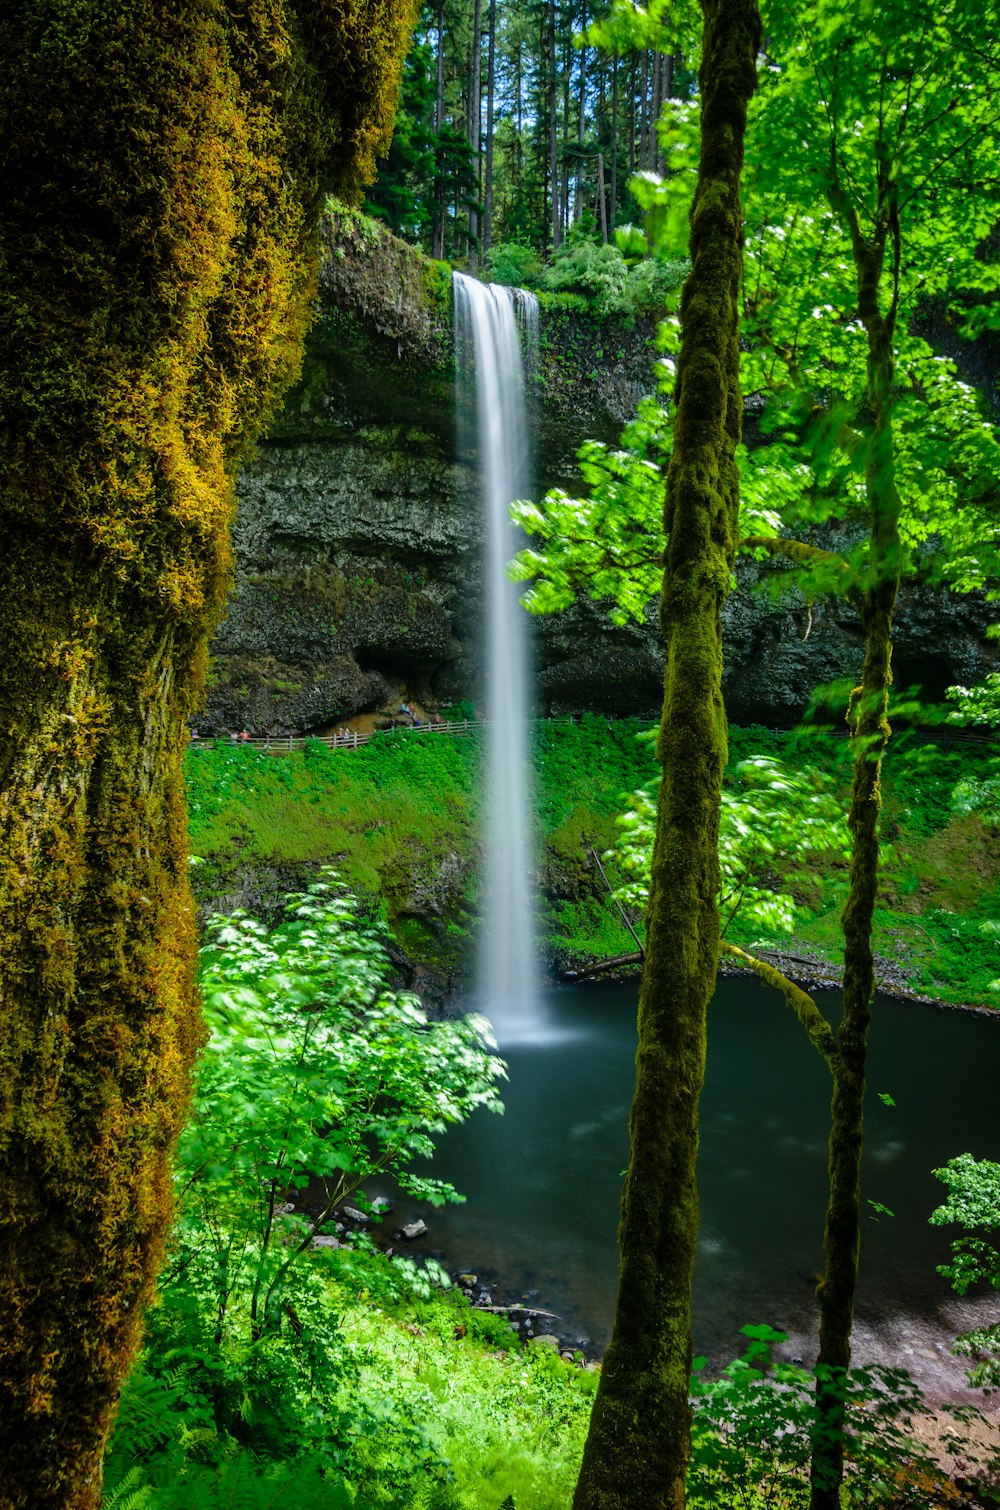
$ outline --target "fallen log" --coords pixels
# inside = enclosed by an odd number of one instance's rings
[[[638,952],[617,956],[577,970],[567,970],[562,972],[562,978],[566,980],[582,980],[626,966],[638,965],[643,962],[643,955]]]

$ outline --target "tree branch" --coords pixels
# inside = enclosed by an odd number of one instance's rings
[[[801,542],[781,537],[747,536],[740,543],[742,549],[766,551],[770,556],[783,556],[794,565],[807,568],[823,566],[835,571],[842,580],[843,585],[839,590],[853,600],[858,589],[853,570],[848,561],[837,553]]]
[[[637,933],[610,883],[595,849],[591,847],[590,853],[612,900],[617,908],[624,924],[633,938],[638,948],[640,961],[644,958],[644,944]]]
[[[797,1016],[813,1045],[832,1071],[839,1056],[839,1050],[834,1032],[829,1022],[811,997],[774,966],[752,955],[733,944],[721,940],[719,952],[737,960],[751,970],[766,984],[780,992]]]

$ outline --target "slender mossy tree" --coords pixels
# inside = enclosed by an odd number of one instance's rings
[[[352,199],[386,145],[414,3],[395,0],[22,0],[0,7],[0,137],[4,144],[4,190],[0,207],[0,610],[0,1371],[0,1507],[89,1510],[100,1502],[101,1457],[121,1380],[134,1353],[170,1217],[170,1157],[187,1102],[189,1066],[202,1036],[193,983],[194,944],[181,762],[228,576],[234,469],[296,370],[315,275],[319,197],[328,188]]]
[[[844,940],[843,1014],[826,1056],[833,1078],[824,1274],[819,1288],[820,1330],[810,1510],[839,1510],[844,1469],[845,1402],[861,1241],[861,1166],[866,1068],[875,984],[873,925],[879,882],[880,776],[889,737],[893,613],[902,572],[927,569],[931,541],[941,575],[974,587],[995,569],[995,439],[946,361],[922,344],[917,320],[948,288],[964,292],[950,306],[951,318],[973,330],[998,282],[983,241],[995,222],[994,164],[1000,113],[988,84],[1000,71],[996,0],[942,0],[938,5],[893,0],[867,15],[796,3],[780,9],[770,42],[782,64],[770,73],[754,125],[780,166],[762,158],[756,172],[761,227],[755,273],[744,292],[754,385],[773,390],[802,437],[820,488],[835,488],[867,522],[867,538],[845,559],[785,540],[759,540],[849,599],[860,619],[865,657],[848,709],[854,764],[848,823],[851,845],[850,885],[842,920]],[[833,336],[821,346],[821,382],[803,381],[814,361],[809,332],[830,313]],[[799,294],[783,300],[772,297],[776,269]],[[801,141],[811,141],[811,156],[788,168]],[[791,191],[799,208],[780,211]],[[836,367],[848,383],[829,382]]]
[[[877,156],[874,213],[867,228],[843,183],[834,151],[830,184],[831,203],[848,227],[857,279],[858,310],[867,338],[867,397],[870,416],[864,448],[864,480],[870,520],[868,568],[853,594],[864,633],[865,652],[859,684],[851,694],[848,716],[854,751],[853,785],[848,821],[852,845],[849,894],[842,918],[844,941],[843,1010],[834,1057],[824,1275],[817,1294],[820,1304],[820,1349],[817,1366],[817,1422],[812,1467],[811,1510],[839,1510],[844,1463],[845,1385],[849,1365],[860,1247],[861,1166],[868,1044],[875,987],[873,924],[879,877],[880,768],[890,734],[888,707],[891,682],[892,620],[902,570],[901,498],[896,484],[892,412],[895,329],[898,316],[901,254],[898,176],[886,152]]]
[[[743,289],[743,383],[764,407],[763,443],[743,455],[744,549],[790,560],[808,601],[828,592],[846,599],[860,618],[865,658],[848,709],[854,764],[849,826],[852,852],[849,898],[844,913],[844,1012],[836,1032],[811,998],[766,964],[723,941],[721,948],[784,994],[829,1067],[833,1081],[824,1277],[819,1289],[820,1345],[811,1510],[837,1510],[843,1477],[845,1409],[843,1402],[860,1253],[860,1176],[866,1060],[875,981],[872,929],[877,892],[881,764],[888,742],[893,610],[901,574],[944,579],[967,591],[996,581],[996,435],[955,368],[927,339],[934,318],[973,336],[988,324],[1000,279],[989,241],[996,219],[995,165],[1000,137],[1000,7],[997,0],[889,0],[875,9],[846,9],[834,0],[788,0],[768,14],[768,65],[752,107],[747,170],[747,273]],[[653,567],[661,537],[652,504],[660,440],[653,411],[631,433],[640,444],[632,464],[590,447],[585,461],[596,484],[588,507],[557,492],[520,518],[545,546],[522,557],[537,610],[559,608],[578,586],[640,618],[656,582]],[[818,520],[839,517],[861,529],[848,555],[758,529],[811,532]]]
[[[639,1010],[636,1085],[630,1120],[631,1149],[620,1220],[620,1272],[614,1331],[602,1372],[574,1501],[575,1510],[676,1510],[683,1506],[690,1445],[691,1286],[698,1224],[696,1169],[699,1101],[705,1066],[707,1005],[714,989],[718,955],[719,812],[728,738],[722,697],[721,611],[730,583],[738,535],[738,478],[735,455],[742,428],[738,333],[742,246],[740,184],[747,105],[755,87],[760,21],[756,0],[705,0],[703,54],[700,76],[702,131],[698,184],[691,212],[691,270],[682,298],[674,441],[665,501],[666,548],[661,617],[667,645],[663,709],[657,751],[662,768]]]

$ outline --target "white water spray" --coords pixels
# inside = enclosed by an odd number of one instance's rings
[[[538,304],[535,296],[454,273],[456,343],[460,374],[475,373],[476,442],[487,529],[486,572],[487,651],[486,898],[477,995],[502,1044],[536,1038],[543,1034],[532,900],[533,855],[530,815],[528,720],[530,701],[528,618],[518,601],[519,587],[506,579],[506,564],[522,543],[509,520],[508,504],[531,491],[531,455],[521,348],[522,330],[527,343],[537,343]]]

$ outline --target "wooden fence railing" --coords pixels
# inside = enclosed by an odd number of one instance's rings
[[[354,750],[368,743],[373,739],[391,736],[461,736],[487,728],[491,720],[482,718],[470,720],[431,722],[416,724],[398,724],[365,732],[350,730],[338,735],[277,735],[261,738],[232,735],[225,737],[192,737],[191,749],[208,748],[243,747],[271,754],[287,754],[303,750],[307,744],[317,742],[331,749]],[[994,744],[995,736],[978,734],[960,728],[944,729],[939,727],[928,731],[934,738],[946,741]],[[571,725],[579,721],[574,714],[528,721],[550,725]],[[847,728],[831,727],[827,733],[846,736]],[[643,720],[649,728],[655,726],[655,720]],[[791,731],[772,728],[771,733],[786,733]],[[608,723],[618,721],[609,715]]]
[[[262,738],[235,736],[205,738],[192,735],[192,749],[236,747],[250,748],[269,754],[285,754],[303,750],[307,744],[318,742],[331,749],[355,750],[376,738],[399,735],[406,736],[461,736],[489,727],[488,718],[456,721],[424,722],[417,724],[398,724],[365,732],[346,730],[340,735],[276,735]],[[528,722],[550,725],[570,725],[577,721],[572,715],[530,720]]]

